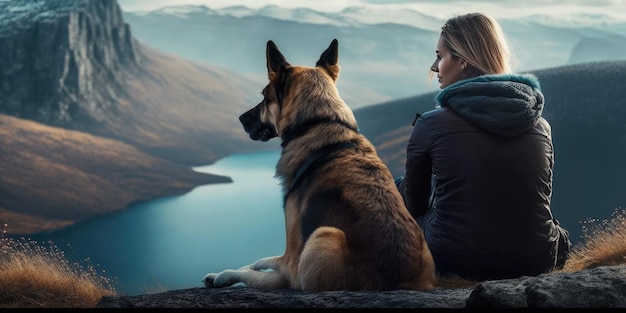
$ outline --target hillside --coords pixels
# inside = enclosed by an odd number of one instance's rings
[[[231,182],[228,177],[203,174],[194,171],[188,167],[148,155],[127,144],[79,132],[62,129],[4,115],[0,115],[0,195],[0,222],[9,226],[5,230],[12,234],[26,234],[38,231],[52,230],[73,224],[78,221],[109,213],[135,202],[170,195],[180,194],[202,184]]]
[[[574,242],[579,242],[585,224],[581,222],[591,219],[607,219],[615,209],[626,206],[626,194],[624,190],[624,180],[626,168],[623,163],[626,158],[626,108],[625,104],[626,91],[623,87],[626,76],[626,61],[598,62],[545,69],[531,72],[538,76],[546,100],[543,115],[552,125],[555,154],[555,166],[552,209],[554,214],[569,231]],[[376,146],[380,155],[396,176],[402,175],[404,171],[406,145],[412,129],[411,125],[416,113],[422,113],[434,108],[434,92],[355,110],[360,129]]]
[[[108,127],[105,134],[129,143],[150,154],[192,166],[209,164],[229,154],[268,148],[257,142],[253,142],[242,129],[238,116],[247,110],[253,104],[258,103],[260,86],[242,77],[222,69],[197,62],[188,61],[174,55],[163,53],[144,45],[137,43],[138,49],[142,55],[141,72],[126,79],[125,91],[129,96],[120,99],[120,119]]]
[[[237,117],[259,99],[259,86],[247,78],[217,67],[187,60],[162,52],[140,43],[133,37],[130,27],[123,18],[116,0],[52,0],[46,1],[14,0],[0,3],[0,95],[0,225],[7,224],[10,234],[25,234],[56,229],[122,209],[135,202],[186,193],[198,185],[229,182],[230,178],[193,172],[190,166],[207,165],[229,154],[268,148],[252,141],[243,132]]]

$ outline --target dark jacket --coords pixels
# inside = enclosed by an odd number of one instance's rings
[[[418,117],[407,147],[406,173],[398,185],[409,210],[423,228],[438,271],[442,274],[454,274],[477,280],[509,278],[525,275],[536,275],[551,270],[555,266],[559,233],[550,209],[553,176],[554,154],[549,123],[541,117],[544,101],[537,79],[531,75],[486,75],[455,83],[442,90],[436,97],[438,108]],[[435,188],[431,198],[431,178]]]

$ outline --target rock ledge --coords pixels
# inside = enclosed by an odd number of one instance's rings
[[[437,289],[425,292],[401,290],[381,292],[368,292],[334,291],[318,293],[286,289],[268,291],[245,287],[234,287],[218,289],[194,288],[170,291],[162,293],[123,297],[104,297],[96,308],[626,308],[626,265],[619,266],[604,266],[573,273],[559,272],[515,279],[482,282],[473,288],[445,289]]]

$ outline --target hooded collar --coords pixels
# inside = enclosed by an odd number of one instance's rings
[[[537,78],[531,74],[500,74],[498,75],[484,75],[469,79],[459,81],[445,88],[437,94],[435,98],[438,107],[446,107],[450,108],[463,118],[492,133],[502,136],[510,137],[518,135],[533,127],[541,116],[544,105],[544,98]]]

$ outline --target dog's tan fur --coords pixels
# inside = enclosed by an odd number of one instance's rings
[[[276,168],[276,176],[281,180],[285,197],[286,247],[284,255],[264,258],[240,269],[207,274],[204,279],[206,287],[222,287],[240,283],[259,288],[291,288],[315,291],[338,290],[430,290],[436,283],[435,265],[420,228],[410,215],[388,169],[378,156],[373,145],[359,132],[354,114],[340,97],[335,84],[339,76],[337,40],[333,40],[327,50],[323,52],[315,67],[291,66],[272,41],[268,41],[266,53],[269,83],[263,90],[264,100],[239,118],[252,139],[265,141],[277,136],[283,139],[283,150]],[[296,173],[320,149],[335,144],[348,142],[353,145],[330,151],[322,162],[299,177]]]

